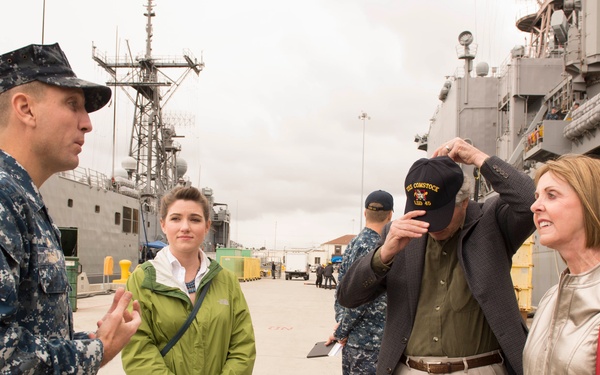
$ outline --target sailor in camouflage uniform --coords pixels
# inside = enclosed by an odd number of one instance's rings
[[[126,310],[132,295],[122,289],[115,294],[112,306],[95,333],[75,333],[73,329],[73,317],[68,298],[69,287],[59,231],[50,218],[38,189],[53,173],[74,168],[78,165],[78,156],[84,141],[84,135],[92,129],[88,113],[103,107],[111,97],[110,88],[81,80],[76,77],[59,45],[32,45],[0,55],[0,374],[93,374],[119,352],[136,330],[141,322],[138,303],[134,301],[132,313]]]
[[[345,345],[342,352],[342,367],[344,375],[355,375],[375,374],[378,355],[384,328],[387,301],[385,292],[373,301],[353,309],[341,307],[336,298],[335,309],[337,325],[333,335],[329,341],[338,340]],[[380,240],[380,233],[384,226],[391,220],[393,208],[393,197],[385,191],[379,190],[371,193],[365,200],[365,211],[366,225],[359,235],[350,241],[344,253],[338,276],[339,283],[341,283],[346,272],[354,262],[374,249]]]

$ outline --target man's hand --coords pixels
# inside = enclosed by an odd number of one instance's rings
[[[388,263],[401,251],[407,246],[411,239],[415,238],[419,238],[428,232],[429,223],[413,219],[416,217],[424,215],[427,212],[423,210],[415,210],[407,213],[400,218],[393,221],[388,232],[384,244],[379,250],[382,263]]]
[[[138,301],[133,301],[133,309],[130,313],[127,308],[132,298],[131,292],[126,292],[121,286],[116,292],[111,306],[105,316],[97,322],[98,329],[96,332],[95,337],[101,340],[103,344],[104,352],[101,367],[103,366],[115,357],[129,341],[138,328],[141,323],[141,309]]]
[[[336,341],[340,343],[343,346],[345,346],[348,340],[348,338],[338,339],[335,336],[335,332],[337,329],[340,323],[336,323],[333,329],[333,332],[329,337],[325,344],[325,346],[328,346],[336,342]]]
[[[333,328],[333,332],[329,337],[325,344],[325,346],[328,346],[336,341],[338,341],[337,340],[334,335],[340,323],[338,321],[334,326]]]
[[[480,168],[489,156],[464,140],[460,138],[455,138],[441,145],[433,154],[432,157],[442,156],[446,155],[457,163],[461,163],[469,165],[473,165]]]

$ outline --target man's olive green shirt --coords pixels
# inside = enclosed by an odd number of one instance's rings
[[[411,334],[404,354],[411,356],[435,356],[464,357],[489,352],[501,348],[490,327],[479,304],[474,298],[467,284],[463,270],[459,263],[457,253],[458,233],[446,241],[437,241],[429,236],[427,242],[423,275],[416,315]],[[384,264],[381,260],[379,248],[372,259],[372,268],[379,276],[383,276],[390,268],[391,264]]]

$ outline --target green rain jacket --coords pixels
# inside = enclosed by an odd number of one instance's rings
[[[162,250],[154,260],[144,263],[134,271],[127,281],[127,289],[133,293],[133,298],[140,302],[142,314],[142,324],[122,352],[122,360],[124,369],[127,374],[173,374],[182,375],[201,374],[206,375],[229,374],[235,375],[252,374],[256,354],[254,332],[248,307],[237,278],[230,271],[223,269],[216,261],[212,260],[197,292],[197,297],[208,280],[212,279],[208,292],[195,319],[181,338],[163,358],[159,352],[177,332],[193,309],[193,304],[186,293],[182,291],[173,277],[170,264]]]

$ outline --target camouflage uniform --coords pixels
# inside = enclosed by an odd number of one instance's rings
[[[0,374],[97,374],[103,355],[103,348],[100,339],[89,339],[86,332],[73,333],[73,316],[68,299],[69,286],[58,228],[52,223],[38,190],[28,174],[16,160],[0,150],[0,370]]]
[[[349,338],[342,352],[343,356],[342,367],[344,375],[353,374],[375,374],[378,354],[384,329],[387,301],[386,294],[382,294],[373,301],[356,308],[344,308],[336,300],[335,305],[336,321],[340,323],[334,335],[337,339]],[[353,263],[376,247],[380,239],[380,235],[375,231],[369,228],[364,228],[358,236],[351,240],[344,253],[337,280],[341,283],[345,274]]]

